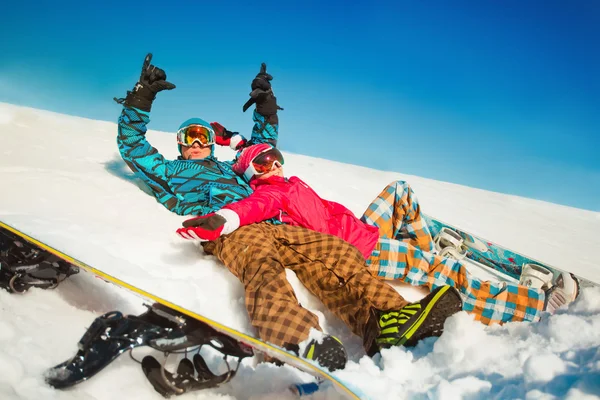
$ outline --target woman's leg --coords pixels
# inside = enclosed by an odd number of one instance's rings
[[[430,233],[426,223],[422,218],[418,201],[410,186],[405,181],[397,181],[389,184],[383,190],[373,201],[364,213],[361,219],[364,222],[378,227],[380,238],[396,239],[408,243],[421,250],[428,252],[434,250],[434,244]]]
[[[486,324],[501,323],[512,321],[537,321],[544,306],[545,294],[542,289],[535,289],[513,283],[503,282],[482,281],[469,273],[465,265],[458,261],[424,252],[409,244],[398,240],[381,238],[371,256],[367,261],[367,266],[371,274],[390,280],[396,279],[417,286],[426,285],[431,291],[442,285],[450,285],[456,287],[463,296],[463,310],[473,314],[476,319]]]

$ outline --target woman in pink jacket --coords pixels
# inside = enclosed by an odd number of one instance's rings
[[[384,279],[396,279],[417,286],[425,285],[432,291],[440,286],[449,285],[456,287],[462,293],[464,310],[473,314],[475,319],[487,324],[514,321],[538,321],[542,311],[553,311],[561,305],[573,301],[577,294],[574,284],[558,290],[543,290],[506,282],[482,281],[472,276],[461,262],[433,254],[434,244],[426,224],[421,218],[419,205],[411,188],[405,182],[399,181],[388,185],[370,205],[361,220],[341,204],[323,199],[317,193],[298,177],[285,178],[283,174],[283,157],[279,151],[266,143],[245,148],[233,167],[234,171],[247,179],[255,192],[245,199],[228,205],[217,212],[187,220],[177,232],[185,239],[213,240],[222,235],[231,233],[240,226],[251,224],[274,218],[286,224],[294,225],[337,236],[350,243],[360,250],[371,273]]]

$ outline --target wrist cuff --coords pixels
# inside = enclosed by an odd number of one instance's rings
[[[239,216],[235,211],[228,209],[221,209],[217,211],[216,210],[215,214],[219,215],[226,219],[226,222],[221,233],[223,235],[229,234],[236,230],[240,225],[240,220]]]
[[[153,99],[146,99],[148,98],[139,97],[136,93],[132,92],[128,92],[124,102],[125,106],[136,108],[146,112],[150,112],[151,110]]]
[[[236,134],[231,137],[229,146],[230,146],[231,149],[236,150],[237,150],[237,146],[244,140],[244,137],[243,136],[239,134]]]

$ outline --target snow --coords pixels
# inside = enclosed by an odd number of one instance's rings
[[[136,286],[247,333],[253,333],[244,307],[243,287],[214,257],[205,255],[196,245],[181,240],[173,233],[185,218],[168,212],[140,187],[117,153],[115,123],[95,121],[0,103],[0,220],[17,227],[91,265]],[[517,323],[486,327],[462,312],[448,319],[443,336],[425,340],[413,349],[393,348],[372,359],[365,356],[359,340],[301,286],[293,273],[287,274],[302,304],[318,314],[324,330],[339,337],[347,347],[352,361],[335,376],[356,386],[371,399],[454,399],[503,398],[540,399],[600,399],[600,287],[585,286],[578,301],[537,323]],[[388,183],[401,178],[413,185],[425,212],[538,259],[572,271],[591,280],[600,281],[600,271],[595,250],[600,249],[600,213],[593,212],[391,172],[385,172],[286,152],[286,175],[300,175],[324,197],[344,204],[360,215],[372,198]],[[44,383],[43,372],[75,354],[77,342],[96,316],[117,309],[126,313],[139,313],[144,310],[139,298],[82,272],[68,279],[55,290],[32,289],[24,295],[12,295],[0,290],[0,399],[100,399],[128,398],[161,399],[144,377],[139,365],[124,354],[91,380],[64,391],[55,390]],[[311,376],[288,367],[245,360],[233,382],[218,388],[185,394],[180,399],[295,399],[287,389],[291,384],[311,381]],[[169,159],[177,155],[174,135],[150,130],[147,138]],[[399,291],[411,301],[420,298],[424,291],[398,284]],[[334,390],[313,394],[312,399],[340,398]],[[207,353],[210,367],[219,370],[219,355]],[[219,158],[228,159],[233,155],[228,149],[218,149]],[[134,358],[141,359],[150,349],[134,349]],[[281,134],[285,136],[285,123],[282,119]],[[397,166],[402,169],[401,154]]]

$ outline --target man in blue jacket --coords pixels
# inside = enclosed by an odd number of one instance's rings
[[[254,89],[255,97],[259,99],[253,118],[255,123],[250,141],[246,141],[241,135],[227,130],[217,123],[210,124],[199,118],[188,119],[180,125],[177,136],[178,144],[181,156],[174,160],[166,160],[145,138],[152,102],[159,91],[175,89],[175,85],[166,81],[166,75],[163,70],[150,64],[151,58],[150,53],[145,59],[140,80],[121,102],[125,104],[118,122],[118,132],[117,141],[122,158],[141,180],[149,186],[157,200],[171,211],[181,215],[203,215],[217,210],[221,207],[234,201],[247,197],[252,191],[246,182],[231,170],[232,161],[219,161],[214,155],[214,144],[229,145],[234,149],[240,149],[246,145],[265,143],[276,145],[278,137],[278,123],[276,99],[270,91],[258,92]],[[259,81],[262,86],[270,88],[270,76],[267,72],[264,64],[254,81]]]
[[[448,286],[411,305],[392,288],[369,274],[361,254],[355,247],[339,238],[298,227],[264,222],[243,227],[228,235],[226,229],[218,240],[203,243],[204,250],[220,259],[244,285],[246,306],[251,322],[262,340],[299,352],[299,345],[308,340],[311,328],[321,330],[317,316],[300,305],[286,277],[285,268],[293,270],[301,282],[355,333],[363,339],[365,350],[371,354],[383,347],[413,344],[423,337],[440,335],[445,318],[461,309],[459,294]],[[214,156],[214,144],[227,145],[239,150],[246,145],[265,143],[275,146],[278,138],[278,106],[270,84],[272,78],[267,72],[264,63],[251,85],[250,99],[244,106],[244,111],[252,104],[257,104],[253,117],[255,124],[249,141],[215,123],[210,124],[198,118],[185,121],[176,133],[181,156],[176,160],[167,160],[144,138],[153,100],[158,92],[176,88],[166,78],[165,71],[150,64],[151,54],[145,60],[139,81],[123,100],[117,100],[124,105],[119,121],[118,138],[119,150],[127,165],[149,186],[157,200],[167,208],[180,215],[204,215],[219,210],[222,206],[249,196],[251,190],[247,183],[232,171],[232,162],[218,161]],[[333,337],[326,335],[322,341],[310,340],[302,355],[332,370],[344,367],[347,357],[343,346]]]

